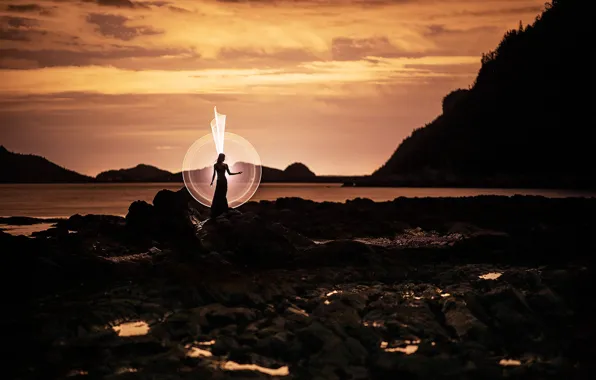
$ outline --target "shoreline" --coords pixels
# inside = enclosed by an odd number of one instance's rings
[[[0,206],[7,213],[0,216],[0,224],[16,224],[39,223],[67,218],[74,214],[102,214],[125,217],[131,202],[138,199],[150,201],[154,194],[163,189],[159,184],[147,185],[140,185],[126,189],[127,185],[107,185],[108,192],[98,186],[72,190],[58,187],[47,195],[38,196],[31,200],[21,195],[28,188],[16,187],[9,190],[15,194],[5,192],[0,200]],[[462,199],[478,197],[534,197],[550,199],[596,199],[596,192],[575,192],[552,190],[535,191],[520,189],[495,189],[489,190],[479,189],[434,189],[426,188],[396,189],[389,191],[382,188],[373,188],[371,192],[360,193],[359,188],[342,188],[338,186],[331,188],[324,186],[313,186],[315,187],[287,186],[274,187],[280,191],[268,186],[263,186],[248,203],[275,202],[280,199],[297,198],[322,203],[344,204],[361,199],[376,203],[392,202],[396,199]],[[184,186],[180,185],[169,189],[175,191],[184,190]],[[19,205],[24,202],[25,212],[18,211]],[[119,192],[120,186],[124,189],[124,193]]]
[[[400,198],[383,203],[361,198],[343,203],[317,202],[293,198],[248,203],[213,220],[207,220],[210,210],[195,203],[184,189],[177,192],[161,190],[152,202],[134,201],[125,217],[105,215],[75,215],[57,222],[54,227],[25,238],[0,232],[0,244],[5,262],[0,275],[9,291],[5,302],[12,312],[2,320],[10,347],[8,372],[27,380],[51,373],[61,378],[77,372],[102,378],[126,370],[147,377],[186,373],[191,378],[229,378],[232,368],[256,376],[274,373],[294,378],[328,377],[341,371],[351,378],[392,378],[395,373],[422,378],[464,377],[475,378],[574,377],[581,371],[582,346],[594,338],[585,331],[593,319],[581,291],[593,280],[594,218],[596,198],[550,198],[530,196],[483,196],[463,198]],[[33,329],[8,328],[34,319]]]

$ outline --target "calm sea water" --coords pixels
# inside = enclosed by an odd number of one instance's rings
[[[138,200],[151,202],[157,192],[162,189],[179,190],[184,184],[168,183],[164,184],[148,183],[136,184],[20,184],[0,185],[0,216],[63,217],[67,217],[76,214],[98,214],[125,215],[131,202]],[[339,184],[282,184],[269,183],[261,185],[252,200],[274,200],[281,197],[297,197],[318,201],[342,202],[359,197],[380,201],[392,200],[399,196],[412,197],[455,197],[485,195],[539,195],[549,197],[596,197],[596,192],[585,192],[561,190],[489,189],[449,188],[377,188],[343,187]]]

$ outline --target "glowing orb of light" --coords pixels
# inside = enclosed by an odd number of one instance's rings
[[[258,188],[261,180],[262,166],[260,158],[256,150],[247,140],[236,134],[224,132],[226,162],[232,173],[242,171],[242,174],[231,176],[226,174],[228,183],[227,200],[230,208],[236,208],[250,200]],[[184,158],[182,172],[185,185],[190,194],[199,202],[207,207],[211,206],[217,182],[217,175],[211,187],[210,185],[213,174],[213,167],[218,155],[214,140],[211,135],[205,135],[194,142],[188,150]]]

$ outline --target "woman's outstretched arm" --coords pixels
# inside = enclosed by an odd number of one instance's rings
[[[215,166],[214,165],[212,178],[210,186],[212,186],[215,178],[216,174]]]
[[[241,171],[234,173],[230,172],[229,167],[230,166],[226,165],[226,170],[229,175],[237,175],[242,174],[242,171]]]

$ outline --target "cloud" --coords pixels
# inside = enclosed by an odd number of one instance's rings
[[[38,35],[44,33],[35,29],[39,24],[38,20],[24,17],[4,16],[0,16],[0,40],[19,41],[30,41],[33,35]]]
[[[83,0],[84,2],[88,2],[95,3],[101,6],[116,7],[133,8],[136,6],[135,5],[132,1],[128,0]]]
[[[134,93],[139,94],[183,94],[192,93],[215,94],[260,94],[264,95],[305,94],[327,94],[332,90],[336,96],[346,96],[340,85],[360,83],[362,92],[367,84],[374,86],[386,84],[409,83],[421,79],[436,77],[466,75],[457,73],[449,74],[433,71],[432,66],[470,64],[478,62],[478,57],[450,57],[394,58],[371,57],[360,61],[318,61],[299,64],[293,68],[231,69],[213,69],[177,71],[157,70],[149,70],[137,71],[97,66],[48,68],[33,70],[9,72],[0,70],[0,74],[7,79],[0,84],[0,93],[21,94],[30,92],[43,94],[61,91],[74,92],[96,92],[106,94]],[[423,65],[427,68],[422,70],[408,65]]]
[[[274,62],[289,62],[293,63],[313,61],[318,59],[318,57],[312,53],[308,51],[300,49],[280,49],[269,52],[255,49],[236,49],[222,48],[219,53],[217,59],[229,60],[232,64],[237,60],[241,60],[255,62],[261,62],[268,61],[269,63]]]
[[[143,35],[147,36],[150,35],[162,34],[163,32],[148,26],[140,26],[132,27],[125,25],[129,20],[127,17],[118,15],[93,13],[87,16],[88,22],[97,25],[98,32],[105,36],[114,38],[125,41],[128,41],[136,37]]]
[[[170,49],[146,49],[138,47],[115,47],[107,51],[97,50],[34,50],[0,49],[0,55],[4,58],[8,58],[32,61],[36,62],[38,67],[79,66],[103,64],[108,64],[113,60],[127,58],[139,58],[168,56],[186,53],[185,51]]]
[[[12,28],[31,28],[37,26],[39,26],[39,22],[37,20],[30,18],[22,17],[4,16],[0,16],[0,24],[4,26],[5,25]]]
[[[9,11],[18,12],[42,12],[46,10],[47,9],[37,4],[9,4],[6,9]]]
[[[384,36],[383,37],[357,38],[338,37],[333,39],[331,43],[332,60],[345,61],[357,60],[369,56],[392,57],[420,57],[425,55],[420,53],[404,51],[399,49],[391,43],[388,37]]]
[[[502,15],[518,15],[531,13],[533,14],[537,14],[545,8],[541,5],[534,5],[530,6],[508,8],[494,9],[472,11],[462,11],[457,13],[457,15],[462,16],[474,16],[479,17]]]
[[[445,35],[454,35],[473,34],[487,32],[493,32],[499,29],[494,26],[480,26],[469,29],[452,29],[447,26],[443,24],[432,24],[427,27],[428,30],[425,33],[426,36],[433,37]]]

